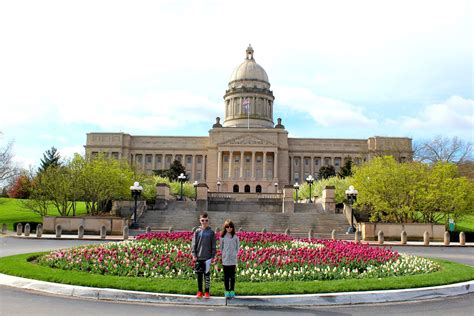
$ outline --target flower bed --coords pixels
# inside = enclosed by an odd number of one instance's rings
[[[238,254],[239,262],[236,275],[240,281],[258,281],[326,280],[356,278],[377,278],[434,272],[439,270],[439,266],[427,259],[403,255],[389,249],[343,241],[298,239],[283,234],[240,232],[241,249]],[[192,257],[190,249],[192,232],[178,232],[176,233],[151,233],[138,236],[137,240],[78,247],[54,251],[37,259],[39,264],[61,269],[85,271],[92,273],[125,276],[189,279],[194,278]],[[216,278],[222,278],[221,254],[218,250],[213,266],[212,275]]]

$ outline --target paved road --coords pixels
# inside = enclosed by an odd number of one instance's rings
[[[474,294],[467,295],[453,298],[414,302],[410,302],[383,304],[370,304],[347,306],[313,307],[294,308],[290,307],[282,308],[260,307],[256,308],[232,307],[180,306],[108,302],[51,296],[7,287],[0,286],[0,315],[69,315],[128,315],[132,314],[141,315],[200,315],[204,314],[215,315],[292,315],[296,314],[309,315],[409,315],[474,315],[473,308]],[[89,243],[97,243],[101,241],[43,240],[21,239],[0,237],[0,256],[62,248]],[[474,248],[410,247],[398,247],[392,247],[398,251],[418,255],[447,259],[474,266]]]

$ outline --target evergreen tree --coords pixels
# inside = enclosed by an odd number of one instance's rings
[[[41,164],[39,168],[38,173],[42,173],[43,172],[51,166],[56,167],[60,165],[59,159],[60,160],[61,159],[60,155],[56,148],[53,146],[52,148],[48,150],[43,154],[43,158],[41,160]]]
[[[340,178],[344,178],[352,176],[352,163],[353,165],[351,158],[350,158],[346,160],[343,167],[342,166],[339,172],[338,171],[338,175]]]
[[[174,160],[169,169],[163,170],[158,170],[154,171],[155,175],[165,178],[167,178],[171,181],[176,181],[178,180],[178,176],[182,173],[186,175],[186,171],[184,166],[178,160]]]
[[[330,165],[328,166],[322,166],[319,171],[319,179],[328,179],[328,178],[336,176],[336,174],[334,166]]]

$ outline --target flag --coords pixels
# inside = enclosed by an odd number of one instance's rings
[[[243,107],[245,113],[248,114],[249,112],[249,106],[250,102],[249,98],[245,98],[242,103]]]

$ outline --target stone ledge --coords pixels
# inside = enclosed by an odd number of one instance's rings
[[[278,306],[337,305],[396,302],[438,298],[462,295],[474,292],[474,280],[455,284],[422,288],[393,290],[334,293],[290,295],[248,296],[241,296],[226,302],[224,297],[213,297],[209,299],[197,299],[192,295],[169,294],[123,290],[104,288],[95,288],[40,281],[17,277],[4,274],[0,274],[0,285],[36,291],[42,293],[71,297],[110,301],[190,305],[221,306],[225,305],[242,306]]]

